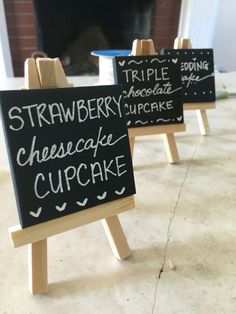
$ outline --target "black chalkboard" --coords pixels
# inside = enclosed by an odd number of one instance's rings
[[[127,127],[132,128],[154,125],[163,125],[168,124],[183,123],[183,110],[181,92],[182,87],[180,75],[180,65],[177,58],[173,58],[164,56],[128,56],[124,57],[115,57],[113,62],[114,68],[115,82],[123,85],[125,109],[127,117]]]
[[[164,49],[163,53],[168,56],[169,55],[173,57],[178,57],[181,63],[181,76],[183,87],[183,102],[208,102],[215,101],[215,89],[214,72],[213,49]]]
[[[20,221],[23,228],[66,215],[135,193],[135,189],[131,157],[128,139],[125,113],[124,112],[121,85],[104,86],[73,88],[9,91],[0,92],[0,100],[2,117],[15,191]]]

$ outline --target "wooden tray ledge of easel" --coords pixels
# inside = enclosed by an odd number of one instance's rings
[[[114,216],[122,212],[126,211],[135,207],[134,199],[132,195],[128,197],[123,198],[110,202],[106,203],[72,214],[46,222],[25,228],[23,228],[19,225],[13,226],[8,229],[13,247],[15,248],[19,247],[36,242],[57,234],[68,231],[81,226],[100,220],[110,217]]]
[[[129,137],[141,136],[152,135],[162,134],[166,134],[170,133],[171,134],[177,132],[183,132],[186,130],[186,126],[185,123],[180,123],[182,124],[174,124],[164,125],[156,126],[158,125],[146,127],[130,128],[128,130]]]
[[[183,106],[184,110],[198,110],[215,109],[216,107],[216,103],[214,102],[208,102],[200,103],[202,102],[198,102],[194,103],[184,103]]]

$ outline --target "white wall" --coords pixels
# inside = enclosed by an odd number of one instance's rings
[[[227,71],[236,71],[236,0],[182,0],[178,37],[185,37],[191,39],[193,48],[214,48],[214,53],[215,65]]]
[[[214,55],[215,59],[215,64],[223,67],[227,71],[231,71],[236,70],[236,0],[221,0],[219,5],[219,9],[217,19],[213,40]]]
[[[220,0],[187,0],[182,0],[181,9],[180,20],[178,32],[178,37],[190,38],[192,43],[192,48],[211,48],[213,43],[214,30],[215,28],[218,11],[219,4]],[[222,3],[228,0],[221,0]]]
[[[3,76],[3,78],[7,77],[12,77],[13,75],[13,71],[11,57],[9,45],[8,35],[7,31],[5,15],[3,0],[0,0],[0,80]]]

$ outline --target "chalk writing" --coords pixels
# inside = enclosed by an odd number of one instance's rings
[[[21,130],[25,125],[26,121],[31,127],[42,127],[45,125],[61,124],[70,123],[75,121],[79,123],[83,123],[89,120],[107,118],[111,115],[117,115],[121,118],[121,108],[120,108],[122,96],[116,97],[112,97],[108,96],[104,98],[101,97],[84,100],[82,99],[76,101],[72,101],[69,105],[61,102],[33,104],[26,105],[21,107],[17,106],[13,106],[8,113],[9,119],[11,120],[10,129],[17,131]],[[25,119],[22,117],[25,116]]]
[[[56,210],[58,210],[60,212],[65,210],[67,205],[67,203],[63,203],[61,206],[57,205],[55,206]]]
[[[135,193],[134,182],[121,87],[117,86],[108,86],[47,90],[37,90],[2,92],[0,94],[2,116],[9,150],[9,155],[11,162],[20,219],[22,226],[25,227],[65,215],[94,206],[98,204]]]
[[[136,61],[135,60],[132,60],[127,63],[130,65],[130,64],[135,63],[135,64],[142,64],[144,60]],[[123,63],[123,66],[125,63]],[[124,61],[123,61],[124,62]]]
[[[178,91],[178,90],[182,90],[182,87],[179,87],[175,89],[172,89],[172,86],[170,82],[168,82],[161,85],[159,84],[161,83],[154,84],[156,85],[152,88],[147,88],[137,89],[136,90],[135,85],[131,85],[127,91],[124,91],[124,99],[132,97],[132,98],[139,97],[145,97],[161,95],[170,95]]]
[[[116,190],[115,189],[115,194],[120,195],[122,195],[124,193],[125,189],[125,187],[122,187],[120,191]]]
[[[122,83],[126,114],[129,118],[127,122],[127,127],[133,127],[146,126],[155,124],[178,123],[177,116],[180,116],[183,112],[181,97],[182,88],[180,76],[180,64],[178,63],[178,59],[173,59],[168,57],[156,56],[136,56],[134,57],[116,57],[114,60],[114,69],[116,81],[118,83]]]
[[[191,73],[188,75],[183,75],[182,78],[182,82],[187,85],[186,86],[187,89],[190,85],[191,84],[203,81],[215,75],[213,73],[205,76],[201,77],[198,75],[193,74],[195,73]],[[196,96],[196,91],[195,94]]]
[[[37,198],[42,199],[52,193],[56,194],[59,193],[63,193],[66,191],[71,191],[72,187],[78,186],[85,187],[91,184],[100,184],[101,182],[108,181],[114,177],[120,177],[127,172],[126,165],[124,162],[125,155],[120,155],[122,156],[117,156],[113,159],[98,161],[89,164],[85,163],[80,163],[78,167],[73,166],[69,166],[63,169],[59,169],[55,171],[51,171],[46,174],[41,172],[36,175],[34,182],[34,192]]]
[[[107,191],[104,191],[102,195],[97,195],[97,199],[101,200],[105,199],[107,195]]]
[[[196,61],[196,58],[193,58],[192,61],[188,62],[182,62],[181,65],[181,71],[194,71],[198,72],[202,70],[204,70],[208,71],[209,69],[209,62],[201,60],[200,61]]]
[[[35,218],[38,218],[41,213],[42,209],[42,206],[41,208],[40,206],[36,212],[32,211],[29,212],[29,214]]]
[[[93,157],[96,157],[97,153],[99,147],[113,146],[121,140],[127,136],[127,134],[123,134],[117,139],[113,140],[113,134],[108,134],[101,135],[103,128],[101,125],[95,139],[91,138],[86,139],[82,138],[78,139],[76,142],[70,141],[66,143],[61,142],[58,144],[53,143],[50,147],[45,145],[42,149],[37,149],[36,146],[37,137],[33,136],[30,147],[29,151],[28,153],[24,147],[20,147],[17,153],[16,159],[18,166],[27,166],[25,165],[33,166],[34,162],[41,163],[56,159],[62,159],[68,156],[72,156],[81,152],[86,151],[93,150]]]
[[[87,204],[88,198],[85,198],[82,202],[80,201],[75,202],[77,203],[77,205],[85,207],[84,206]]]
[[[214,101],[215,99],[214,67],[213,54],[213,49],[164,49],[163,53],[166,55],[177,56],[181,64],[181,76],[183,87],[183,102],[197,102]]]
[[[155,58],[150,61],[152,64],[153,62],[164,63],[166,62],[166,59],[163,59]]]

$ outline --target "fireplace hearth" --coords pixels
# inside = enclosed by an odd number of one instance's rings
[[[43,51],[50,57],[60,57],[64,66],[66,72],[71,75],[86,74],[96,74],[98,70],[95,60],[89,55],[92,50],[107,49],[130,49],[132,42],[135,38],[149,38],[151,33],[152,14],[155,7],[155,0],[121,0],[117,1],[107,0],[92,1],[84,0],[67,0],[47,1],[35,0],[35,9],[37,21],[38,41],[39,49]]]

